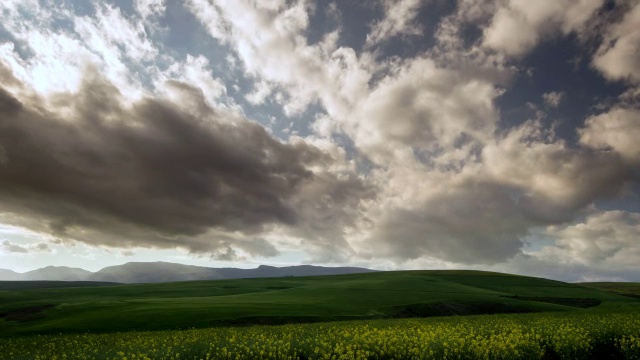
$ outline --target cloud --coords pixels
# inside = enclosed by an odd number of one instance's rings
[[[309,28],[311,5],[305,1],[296,1],[289,4],[241,1],[228,2],[216,1],[190,0],[187,6],[214,39],[229,45],[242,64],[245,76],[255,81],[255,90],[246,97],[253,103],[263,103],[269,95],[274,95],[273,99],[288,116],[300,115],[312,104],[320,102],[330,114],[346,115],[346,109],[354,98],[358,98],[367,85],[371,75],[366,68],[371,62],[370,57],[359,58],[355,51],[348,47],[337,47],[336,42],[339,31],[330,33],[319,43],[310,46],[306,37]]]
[[[624,92],[619,96],[619,99],[622,105],[633,107],[631,106],[640,106],[640,87],[630,87]]]
[[[321,67],[312,54],[300,51],[306,44],[300,33],[308,27],[308,18],[305,1],[298,1],[287,7],[284,3],[252,3],[245,1],[226,2],[195,0],[191,0],[187,3],[190,10],[200,21],[212,37],[223,43],[232,43],[247,74],[259,80],[260,92],[268,94],[276,83],[281,82],[288,86],[295,86],[298,78],[309,79],[309,82],[318,81],[318,75]],[[295,91],[290,91],[285,101],[287,114],[299,114],[314,100],[314,88],[296,87]],[[249,97],[253,100],[263,102],[264,98]]]
[[[486,171],[495,181],[520,189],[522,195],[520,201],[527,204],[530,208],[531,215],[544,221],[569,221],[576,212],[598,198],[604,198],[620,194],[626,182],[633,179],[630,169],[617,154],[605,151],[593,151],[568,146],[565,141],[556,138],[551,131],[544,129],[539,122],[530,121],[508,133],[502,138],[482,150],[482,157]]]
[[[553,92],[543,93],[542,97],[544,101],[547,106],[553,108],[557,108],[560,104],[565,94],[566,93],[562,92],[552,91]]]
[[[309,10],[302,2],[278,5],[276,10],[239,1],[232,4],[223,2],[197,3],[195,14],[210,30],[211,35],[232,47],[244,65],[245,73],[255,79],[256,87],[249,97],[254,103],[263,103],[270,94],[286,92],[280,105],[296,114],[316,101],[322,108],[313,127],[318,135],[328,140],[334,134],[346,135],[357,152],[356,158],[370,159],[368,177],[376,186],[377,193],[361,201],[340,203],[346,214],[356,214],[348,223],[337,227],[336,238],[345,237],[343,242],[331,241],[331,223],[343,219],[335,210],[323,216],[316,202],[298,203],[297,209],[310,209],[308,227],[297,226],[290,235],[318,239],[312,252],[320,259],[341,257],[329,254],[343,253],[343,260],[393,258],[398,264],[423,257],[460,263],[491,264],[520,256],[531,228],[571,222],[597,199],[618,195],[630,180],[630,171],[622,157],[610,151],[585,147],[571,147],[536,122],[498,132],[501,115],[496,103],[514,71],[500,55],[487,50],[489,29],[475,44],[465,44],[461,30],[468,22],[494,24],[493,6],[522,12],[533,35],[532,41],[507,44],[506,54],[523,54],[542,39],[548,22],[552,31],[568,33],[580,30],[602,3],[593,1],[541,3],[526,9],[521,1],[488,5],[484,2],[464,1],[454,16],[439,26],[436,49],[406,59],[375,57],[365,49],[359,52],[331,41],[314,45],[308,44]],[[335,194],[332,199],[343,199],[329,182],[327,186],[305,187],[310,195],[304,199],[321,199],[324,193]],[[560,104],[563,93],[547,93],[549,105]]]
[[[530,255],[550,261],[556,261],[562,264],[587,266],[593,269],[608,269],[612,271],[620,271],[637,269],[637,265],[640,261],[640,245],[637,240],[640,236],[640,214],[631,212],[619,211],[607,211],[590,215],[584,221],[564,226],[557,226],[549,227],[546,232],[555,240],[553,245],[547,246]]]
[[[554,35],[558,32],[565,34],[582,31],[585,24],[604,3],[604,0],[541,0],[534,2],[523,0],[510,0],[500,3],[489,25],[484,30],[483,46],[505,53],[510,56],[518,57],[527,53],[545,37]]]
[[[159,16],[163,14],[166,10],[166,5],[164,0],[135,0],[134,5],[136,10],[143,18],[147,18],[155,16]]]
[[[89,44],[93,50],[100,53],[106,58],[115,54],[119,54],[123,57],[129,58],[137,62],[147,61],[151,60],[157,55],[158,51],[147,35],[144,27],[142,23],[127,19],[121,12],[119,8],[107,5],[97,6],[97,12],[93,18],[86,17],[76,18],[74,26],[75,30],[82,36],[85,44]]]
[[[185,60],[181,62],[177,61],[170,65],[166,71],[158,76],[156,80],[156,88],[162,89],[168,80],[176,80],[188,84],[193,87],[201,90],[206,101],[209,106],[215,106],[220,104],[220,98],[225,95],[227,91],[226,86],[222,80],[214,76],[211,71],[209,61],[202,55],[196,57],[187,55]]]
[[[196,17],[203,25],[210,35],[224,43],[229,42],[229,24],[224,20],[219,6],[206,1],[198,0],[185,0],[185,5]]]
[[[628,161],[636,164],[640,163],[640,145],[638,141],[640,138],[640,109],[621,107],[614,107],[610,111],[589,117],[585,122],[585,127],[579,131],[580,138],[580,142],[597,149],[612,149],[618,153]]]
[[[470,68],[460,69],[441,66],[425,55],[403,60],[376,61],[370,52],[359,53],[347,46],[337,47],[331,35],[315,45],[308,44],[305,33],[309,25],[309,8],[307,3],[299,1],[267,8],[262,5],[239,1],[231,3],[221,2],[210,3],[193,0],[190,4],[191,11],[209,30],[211,36],[232,46],[244,66],[245,74],[253,78],[257,86],[247,97],[253,103],[262,103],[273,94],[285,94],[275,98],[287,115],[299,114],[311,104],[320,104],[325,114],[317,115],[319,135],[330,136],[335,132],[343,132],[353,140],[356,146],[365,156],[383,161],[388,159],[396,144],[406,151],[413,147],[430,151],[450,148],[473,141],[486,141],[491,135],[498,116],[492,100],[501,94],[487,74]],[[419,5],[411,2],[401,2],[394,5],[406,10]]]
[[[28,253],[29,251],[26,247],[16,244],[12,243],[7,240],[4,240],[1,244],[3,250],[12,253]]]
[[[602,114],[589,117],[578,132],[580,143],[561,140],[540,121],[513,119],[504,106],[515,77],[526,71],[517,60],[549,37],[605,30],[605,40],[595,57],[619,59],[616,41],[632,42],[629,14],[619,17],[617,26],[593,20],[603,1],[460,0],[454,13],[439,18],[433,48],[402,58],[384,51],[390,38],[422,32],[417,14],[425,3],[404,0],[383,3],[384,17],[372,21],[366,47],[353,48],[342,24],[340,1],[330,6],[328,24],[315,24],[324,9],[309,1],[219,1],[189,0],[178,10],[191,12],[222,53],[186,46],[172,49],[150,22],[163,20],[165,11],[179,11],[163,1],[134,1],[136,14],[127,14],[117,6],[97,4],[95,18],[75,15],[63,6],[47,9],[36,3],[2,3],[1,21],[15,39],[0,46],[2,89],[0,102],[0,220],[41,233],[54,234],[62,245],[77,241],[119,248],[181,248],[191,253],[229,261],[275,256],[287,249],[306,252],[312,261],[372,264],[381,261],[393,265],[429,263],[453,267],[462,265],[541,267],[549,265],[528,251],[535,229],[565,228],[592,212],[596,200],[620,196],[634,179],[637,160],[635,89],[618,96],[620,103]],[[560,106],[568,92],[526,93],[544,102],[548,108]],[[272,135],[281,124],[302,130],[279,140]],[[271,120],[272,129],[247,119],[245,115],[258,112]],[[632,68],[623,64],[611,79],[632,79]],[[576,274],[588,265],[574,263],[565,267]],[[51,31],[62,19],[72,26]],[[25,47],[34,53],[24,57]]]
[[[503,261],[519,253],[522,243],[520,238],[526,235],[532,222],[513,199],[507,191],[496,184],[469,179],[432,193],[407,208],[399,207],[390,209],[377,221],[373,231],[370,235],[372,244],[376,244],[376,250],[370,251],[376,256],[391,257],[401,262],[422,257],[427,257],[464,264],[490,264]]]
[[[80,82],[81,75],[79,70],[84,60],[90,58],[91,54],[74,39],[62,33],[48,34],[44,31],[37,30],[28,25],[9,20],[3,21],[3,25],[12,31],[13,36],[18,39],[14,42],[8,42],[0,44],[0,56],[9,66],[13,71],[13,75],[22,81],[31,85],[35,91],[44,94],[55,91],[75,91]],[[18,54],[16,45],[21,45],[33,50],[37,53],[32,57],[24,59]]]
[[[366,46],[373,46],[398,35],[422,35],[422,27],[414,22],[420,8],[424,4],[419,0],[400,0],[398,1],[386,1],[383,3],[384,11],[384,18],[372,24],[370,33],[366,36]]]
[[[99,68],[128,98],[137,99],[144,93],[141,76],[135,71],[151,65],[159,53],[158,49],[149,38],[142,21],[138,18],[125,16],[117,6],[106,4],[96,4],[94,16],[75,16],[72,10],[61,4],[54,6],[40,4],[36,2],[19,10],[0,11],[0,20],[12,37],[11,41],[0,45],[0,56],[9,66],[17,78],[31,87],[41,95],[64,91],[75,92],[81,84],[84,68],[89,65]],[[70,24],[62,28],[59,23]],[[19,11],[26,11],[26,16]]]
[[[219,251],[213,254],[212,256],[215,260],[222,261],[230,261],[237,260],[238,256],[236,252],[233,248],[229,247],[228,247],[223,251]]]
[[[438,66],[429,58],[418,58],[404,62],[390,75],[378,83],[368,96],[359,103],[350,118],[346,120],[346,132],[351,134],[357,146],[376,161],[386,163],[394,152],[402,152],[419,148],[430,152],[448,151],[469,143],[483,143],[492,136],[498,117],[493,101],[500,93],[491,82]]]
[[[24,254],[38,252],[51,252],[51,250],[48,245],[49,244],[43,243],[32,244],[26,245],[22,245],[15,243],[13,243],[7,240],[3,240],[0,244],[0,250],[10,253],[17,253]]]
[[[459,162],[444,161],[439,165],[439,157],[434,158],[434,163],[426,163],[414,158],[396,158],[398,163],[376,173],[376,178],[384,184],[377,202],[370,205],[354,244],[362,257],[391,258],[400,263],[426,257],[462,264],[493,264],[506,262],[522,254],[531,231],[540,227],[569,223],[589,209],[595,200],[620,196],[634,177],[631,169],[617,153],[570,147],[538,122],[530,121],[484,144],[476,156],[466,153]]]
[[[593,59],[593,65],[604,74],[607,79],[614,80],[627,80],[636,84],[640,83],[640,3],[636,3],[631,10],[625,13],[621,21],[610,26],[603,35],[603,40],[601,45]]]
[[[128,257],[133,256],[136,254],[133,251],[129,250],[124,250],[120,252],[120,255],[124,257]]]
[[[7,161],[0,167],[1,211],[21,215],[25,223],[17,224],[41,232],[51,232],[59,237],[111,246],[183,247],[200,253],[225,245],[237,246],[250,253],[271,256],[278,252],[265,242],[230,241],[241,236],[250,239],[274,226],[307,228],[313,217],[330,217],[335,210],[341,219],[332,223],[331,234],[340,233],[339,227],[348,225],[354,215],[344,212],[357,206],[360,196],[367,196],[368,185],[346,167],[337,168],[340,160],[299,138],[286,143],[273,138],[262,126],[226,111],[208,107],[201,90],[175,81],[168,84],[178,96],[179,105],[165,98],[144,98],[129,105],[125,104],[118,89],[89,67],[78,93],[54,95],[59,107],[49,105],[46,110],[38,97],[16,97],[5,90],[0,91],[0,142],[5,150]],[[317,191],[323,191],[324,200],[316,200]],[[184,110],[184,103],[197,105]]]
[[[592,264],[587,264],[569,263],[563,259],[554,256],[549,258],[543,253],[533,252],[533,253],[517,255],[506,263],[500,264],[493,266],[487,267],[488,270],[554,279],[567,282],[616,282],[635,281],[640,275],[640,271],[635,267],[617,267],[599,266]]]

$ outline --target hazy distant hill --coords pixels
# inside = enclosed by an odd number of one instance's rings
[[[21,280],[42,280],[65,281],[78,281],[87,280],[92,274],[92,272],[79,268],[48,266],[43,268],[38,269],[21,274]]]
[[[299,276],[317,276],[328,275],[351,274],[368,272],[372,272],[374,270],[354,267],[336,267],[336,268],[305,265],[286,267],[277,267],[262,265],[257,268],[247,270],[247,274],[250,274],[250,277],[260,278],[265,277]]]
[[[9,281],[17,280],[21,280],[22,278],[21,279],[22,274],[15,272],[11,270],[4,269],[0,269],[0,280],[11,280]]]
[[[92,274],[89,279],[93,281],[106,281],[126,283],[149,283],[179,281],[213,279],[221,279],[215,276],[215,269],[211,268],[195,266],[164,262],[131,262],[122,265],[106,267]]]
[[[254,269],[226,268],[213,268],[164,262],[132,262],[121,265],[106,267],[94,273],[82,269],[65,267],[55,267],[51,266],[24,273],[17,273],[10,270],[0,269],[0,281],[7,280],[46,280],[69,281],[91,281],[133,283],[152,283],[197,280],[206,280],[252,278],[280,277],[289,276],[311,276],[349,274],[370,272],[374,270],[362,268],[348,267],[325,267],[308,265],[284,267],[275,267],[262,265]]]

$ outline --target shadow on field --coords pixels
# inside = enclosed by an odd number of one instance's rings
[[[359,316],[338,316],[334,317],[318,316],[252,316],[233,319],[222,319],[209,321],[209,326],[214,327],[245,326],[268,325],[276,325],[299,324],[340,321],[361,320],[365,320],[380,319],[385,317]]]
[[[532,307],[524,301],[534,301],[581,308],[587,308],[599,305],[601,301],[596,299],[578,298],[525,297],[517,296],[504,296],[508,298],[523,301],[522,306],[517,303],[507,303],[472,301],[449,301],[412,304],[392,307],[377,315],[347,316],[336,316],[332,317],[322,316],[250,316],[231,319],[218,319],[209,321],[209,326],[216,327],[265,325],[276,325],[356,320],[369,320],[391,318],[417,318],[493,314],[529,313],[544,311]]]
[[[390,317],[401,318],[429,317],[442,316],[469,315],[494,314],[519,313],[533,312],[531,307],[496,303],[448,301],[449,302],[421,303],[394,307]]]
[[[595,360],[624,360],[626,359],[623,353],[621,353],[619,349],[617,349],[613,341],[603,343],[596,343],[593,348],[588,358]],[[548,347],[545,352],[543,360],[560,360],[568,358],[565,355],[564,357],[552,349]]]
[[[44,317],[43,311],[56,307],[52,304],[46,304],[44,305],[33,306],[20,308],[8,311],[0,314],[0,318],[3,318],[8,321],[19,322],[26,322],[36,320]]]

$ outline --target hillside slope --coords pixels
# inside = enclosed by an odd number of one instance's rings
[[[591,282],[587,283],[579,283],[578,285],[590,288],[597,289],[602,291],[616,294],[640,299],[640,283],[628,282]]]
[[[220,326],[235,324],[270,324],[357,319],[552,311],[596,311],[601,307],[615,308],[640,305],[640,301],[572,284],[543,279],[505,274],[473,271],[404,271],[313,277],[294,277],[125,285],[92,287],[32,289],[23,291],[0,291],[0,336],[25,333],[93,332],[167,329]]]

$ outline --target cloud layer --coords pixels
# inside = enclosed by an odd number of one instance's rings
[[[176,81],[169,84],[183,104],[194,105],[188,112],[169,100],[147,98],[124,107],[119,90],[89,68],[77,94],[56,94],[55,101],[61,107],[46,106],[36,97],[18,99],[5,90],[0,91],[0,141],[3,151],[0,179],[2,210],[37,220],[55,235],[83,241],[125,246],[130,244],[166,247],[180,245],[195,251],[216,249],[218,241],[191,243],[188,238],[204,234],[212,229],[249,235],[263,232],[271,224],[303,228],[306,221],[333,211],[341,216],[335,223],[349,224],[350,214],[344,210],[355,210],[360,199],[367,195],[367,185],[351,171],[332,172],[331,168],[337,161],[327,153],[301,139],[292,139],[288,144],[275,139],[260,125],[229,113],[220,112],[207,106],[201,90]],[[97,231],[109,237],[86,234],[85,229]],[[5,72],[5,81],[18,82]],[[265,250],[262,255],[273,255],[274,250]],[[316,203],[309,209],[309,201]]]
[[[640,126],[638,36],[640,5],[635,1],[582,0],[578,1],[460,0],[449,8],[439,2],[387,1],[377,4],[318,3],[309,1],[186,1],[136,0],[132,9],[95,1],[82,15],[66,5],[3,2],[0,20],[9,36],[0,46],[0,221],[54,236],[60,243],[79,241],[98,246],[177,248],[223,260],[277,256],[292,250],[305,255],[300,261],[337,262],[394,268],[408,266],[478,266],[524,272],[547,268],[555,259],[566,258],[555,272],[578,272],[592,266],[601,276],[624,277],[634,273],[634,228],[638,210],[630,203],[637,192]],[[573,53],[540,54],[557,42]],[[619,224],[618,231],[606,231],[607,224]],[[6,243],[5,248],[20,249],[20,244]],[[574,73],[566,73],[566,63],[572,63]],[[565,72],[549,72],[552,66]]]

